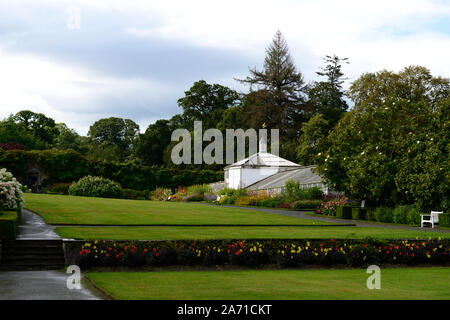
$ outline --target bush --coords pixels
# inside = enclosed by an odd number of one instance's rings
[[[14,240],[16,237],[18,229],[18,226],[20,221],[20,209],[18,209],[19,211],[4,211],[0,212],[0,240]]]
[[[242,196],[235,200],[234,204],[238,206],[248,206],[254,203],[252,197],[248,196]]]
[[[323,200],[300,200],[293,202],[291,205],[291,209],[298,210],[314,210],[318,208],[321,205],[322,201]]]
[[[409,215],[409,211],[413,211],[412,215],[413,214],[416,214],[416,211],[413,205],[403,205],[401,206],[397,206],[393,211],[393,222],[399,224],[409,224],[409,220],[408,215]]]
[[[357,220],[367,220],[367,210],[366,208],[354,207],[352,209],[351,207],[352,213],[352,219]]]
[[[77,196],[98,197],[111,198],[120,198],[122,195],[121,187],[118,183],[103,177],[98,177],[86,176],[70,186],[68,192],[70,195]]]
[[[441,213],[443,214],[439,214],[439,226],[446,227],[450,227],[450,213]]]
[[[286,198],[292,201],[299,200],[321,200],[323,197],[323,191],[319,188],[315,187],[303,189],[300,183],[295,181],[290,180],[285,183],[285,192]]]
[[[346,219],[352,219],[352,208],[348,206],[344,206],[337,208],[336,215],[337,218]]]
[[[69,189],[72,184],[73,183],[57,183],[53,185],[48,189],[48,193],[52,193],[56,194],[67,195]]]
[[[13,175],[4,168],[0,169],[0,209],[6,208],[7,209],[21,209],[24,205],[22,186],[16,179]]]
[[[367,216],[367,220],[370,221],[376,221],[375,214],[375,208],[367,208],[366,210]]]
[[[122,198],[126,199],[139,200],[146,200],[150,199],[150,191],[146,190],[143,191],[130,189],[122,189]]]
[[[377,207],[374,214],[375,216],[375,220],[378,222],[384,222],[389,223],[393,222],[393,210],[392,208],[384,207]]]
[[[416,226],[420,226],[421,220],[420,213],[415,210],[410,210],[409,212],[408,210],[407,220],[407,224]]]
[[[187,190],[187,195],[192,195],[197,194],[195,195],[200,195],[204,196],[206,194],[212,194],[213,192],[213,191],[212,187],[208,184],[203,184],[199,185],[193,185],[188,187]]]
[[[170,200],[172,193],[170,189],[164,188],[156,188],[151,194],[151,200],[158,201],[165,201]]]
[[[344,197],[340,197],[338,198],[330,198],[322,203],[319,207],[315,212],[317,214],[321,214],[331,216],[336,216],[337,207],[338,208],[347,205],[350,203],[348,198]]]

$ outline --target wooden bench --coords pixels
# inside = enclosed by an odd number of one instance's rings
[[[440,223],[439,222],[438,215],[444,212],[440,211],[431,211],[431,213],[429,214],[421,214],[421,225],[422,229],[424,227],[424,223],[428,223],[432,225],[431,226],[433,229],[435,225]]]

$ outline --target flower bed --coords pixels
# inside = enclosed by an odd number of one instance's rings
[[[66,264],[76,264],[83,268],[103,266],[127,266],[131,267],[148,266],[179,265],[215,265],[226,264],[255,266],[267,264],[276,264],[280,266],[297,266],[305,264],[361,266],[373,264],[407,264],[411,265],[427,263],[434,264],[445,264],[450,262],[450,240],[349,240],[345,239],[337,240],[332,239],[322,240],[282,240],[265,239],[261,240],[212,240],[148,241],[65,241]]]

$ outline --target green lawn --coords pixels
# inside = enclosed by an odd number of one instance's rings
[[[26,208],[41,215],[48,224],[125,225],[159,225],[164,224],[177,225],[222,224],[226,225],[241,224],[247,225],[276,224],[296,225],[329,224],[329,223],[296,218],[258,211],[216,206],[208,206],[199,204],[182,202],[170,202],[112,199],[68,196],[41,194],[25,194]]]
[[[242,227],[166,227],[160,226],[158,227],[57,227],[56,232],[64,238],[81,239],[129,240],[166,240],[189,239],[243,239],[282,238],[286,239],[290,238],[297,239],[305,238],[312,239],[317,238],[321,239],[326,238],[364,238],[368,237],[388,239],[414,239],[418,238],[422,239],[435,238],[450,238],[450,233],[444,233],[390,229],[385,228],[353,227],[314,226],[294,227],[254,227],[250,226]]]
[[[122,272],[88,273],[87,277],[97,286],[116,299],[169,299],[173,300],[186,299],[230,299],[234,300],[253,299],[401,299],[450,299],[450,268],[442,267],[438,268],[415,268],[381,269],[381,290],[369,290],[366,286],[368,275],[365,269],[348,269],[332,270],[328,269],[314,270],[253,270],[231,271],[181,271],[147,272]]]

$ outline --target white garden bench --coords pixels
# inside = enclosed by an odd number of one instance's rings
[[[429,214],[421,214],[421,225],[422,229],[424,227],[424,223],[430,223],[433,229],[436,224],[440,224],[439,223],[438,215],[444,212],[440,211],[431,211],[431,213]]]

